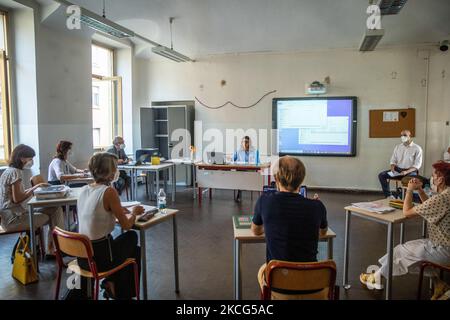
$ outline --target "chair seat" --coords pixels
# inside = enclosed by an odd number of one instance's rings
[[[93,278],[94,278],[94,276],[91,271],[85,270],[83,269],[78,266],[77,259],[74,259],[68,263],[68,269],[77,274],[81,275],[82,277]],[[126,264],[128,264],[134,261],[134,259],[129,258],[124,261],[121,265],[109,270],[103,272],[99,272],[98,274],[98,278],[100,279],[108,277],[110,275],[115,272],[119,270]]]

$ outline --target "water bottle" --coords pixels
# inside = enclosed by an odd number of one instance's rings
[[[158,208],[161,213],[165,214],[166,212],[166,195],[163,188],[160,188],[157,199]]]

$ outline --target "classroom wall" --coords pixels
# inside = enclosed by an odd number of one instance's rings
[[[39,147],[38,131],[37,90],[36,56],[35,35],[34,31],[35,29],[36,18],[33,10],[29,8],[24,7],[10,12],[10,25],[13,32],[9,34],[10,49],[11,87],[11,100],[13,107],[13,137],[14,141],[32,146],[37,151]],[[39,153],[35,159],[34,172],[38,171]]]
[[[448,69],[450,56],[429,47],[408,47],[404,48],[377,48],[375,52],[361,53],[355,50],[335,50],[282,54],[246,54],[224,55],[200,58],[194,63],[176,63],[168,61],[137,60],[138,79],[137,107],[150,105],[151,101],[172,100],[191,100],[197,97],[210,106],[218,106],[229,100],[238,105],[246,106],[254,103],[269,91],[278,90],[275,94],[268,96],[251,109],[236,109],[230,105],[218,110],[210,110],[196,103],[196,120],[203,120],[203,131],[209,128],[216,128],[223,133],[228,128],[240,128],[271,129],[271,105],[273,97],[287,97],[304,96],[305,84],[317,80],[322,81],[327,75],[332,79],[328,96],[358,96],[357,156],[353,158],[302,157],[307,169],[306,183],[311,186],[374,190],[380,190],[377,173],[388,168],[390,156],[395,145],[400,142],[400,138],[369,139],[369,109],[400,108],[409,107],[416,108],[416,143],[425,147],[425,136],[430,142],[426,154],[426,167],[430,167],[432,160],[441,156],[444,142],[435,138],[436,131],[442,136],[447,128],[441,115],[449,108],[450,101],[441,80],[437,77],[444,67]],[[426,51],[430,52],[430,80],[428,113],[426,109],[426,87],[427,69]],[[426,116],[430,112],[430,124],[425,135]],[[226,86],[221,86],[221,80],[226,80]],[[448,81],[446,77],[446,87],[448,92]]]

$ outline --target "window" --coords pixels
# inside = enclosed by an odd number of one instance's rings
[[[121,78],[113,75],[114,66],[113,63],[113,50],[108,48],[93,44],[92,47],[92,101],[93,123],[93,141],[94,149],[102,149],[112,144],[113,137],[117,135],[122,135],[122,105]]]
[[[7,33],[7,14],[0,11],[0,164],[6,164],[9,159],[9,154],[11,151],[11,139],[12,135],[11,128],[10,95],[9,88],[9,65],[8,56]]]
[[[100,104],[99,100],[100,101],[99,97],[100,91],[100,87],[95,85],[93,85],[92,88],[92,103],[93,103],[92,107],[99,110]]]

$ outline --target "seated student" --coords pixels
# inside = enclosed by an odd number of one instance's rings
[[[278,192],[261,195],[256,204],[251,229],[256,236],[265,233],[266,241],[266,262],[274,259],[295,262],[312,262],[317,261],[319,235],[325,235],[328,228],[326,213],[326,208],[316,195],[314,200],[305,198],[298,193],[305,176],[305,167],[299,159],[293,157],[285,156],[273,164],[273,172]],[[259,270],[258,279],[262,289],[264,281],[264,270],[267,264],[263,264]]]
[[[33,195],[34,190],[47,184],[41,183],[33,187],[24,190],[23,169],[32,169],[35,152],[32,148],[26,145],[21,144],[15,147],[10,157],[9,168],[4,171],[0,178],[0,206],[1,226],[5,231],[10,232],[21,230],[29,230],[29,217],[27,203]],[[61,208],[40,208],[34,215],[35,228],[38,228],[49,223],[49,231],[45,238],[47,243],[46,248],[47,255],[54,256],[54,246],[51,234],[52,229],[56,226],[64,228],[64,222],[63,213]]]
[[[128,258],[135,258],[139,266],[140,260],[140,249],[137,243],[137,235],[135,231],[128,231],[114,238],[111,235],[117,220],[123,230],[129,230],[134,224],[138,215],[144,212],[142,205],[133,207],[131,212],[127,209],[122,207],[117,191],[110,185],[118,179],[117,156],[105,152],[96,154],[89,160],[89,169],[96,182],[83,187],[78,200],[79,216],[79,233],[87,236],[92,242],[96,264],[99,272],[111,269],[121,264]],[[129,266],[103,281],[102,286],[105,290],[105,294],[112,298],[123,299],[131,299],[135,294],[134,275],[133,266]],[[78,259],[81,268],[89,269],[87,259]]]
[[[427,229],[429,238],[413,240],[396,246],[393,251],[393,276],[398,276],[416,272],[420,261],[425,260],[446,266],[450,266],[450,164],[441,161],[433,164],[432,185],[432,190],[439,193],[429,199],[422,188],[422,184],[420,180],[414,178],[409,181],[403,207],[403,213],[408,218],[420,216],[427,221]],[[359,280],[364,284],[376,289],[383,289],[381,282],[381,276],[387,276],[387,270],[388,257],[386,255],[379,259],[381,266],[376,272],[370,273],[362,273]],[[414,189],[417,190],[422,201],[421,205],[413,206],[412,199]],[[437,275],[432,274],[434,282],[437,278]]]
[[[445,162],[450,163],[450,144],[445,152],[444,151],[443,159]]]
[[[61,140],[57,145],[56,150],[56,154],[51,162],[49,166],[48,173],[48,182],[54,185],[58,185],[70,180],[75,179],[80,177],[79,173],[86,173],[86,170],[78,169],[74,166],[67,160],[72,154],[72,142]]]
[[[125,152],[125,142],[123,138],[119,136],[116,136],[113,141],[113,145],[106,151],[117,156],[119,165],[127,164],[129,160]],[[114,185],[120,196],[126,185],[131,185],[131,177],[127,175],[126,171],[120,169],[120,175],[118,181]]]
[[[258,164],[260,163],[259,152],[258,150],[254,148],[251,144],[251,140],[249,136],[244,136],[242,139],[240,149],[236,151],[233,155],[233,160],[234,162],[250,164]],[[236,199],[235,200],[236,202],[240,202],[242,194],[242,190],[238,190]]]
[[[401,139],[402,143],[395,146],[393,153],[390,160],[390,169],[379,173],[378,177],[385,197],[391,196],[390,188],[388,180],[400,180],[404,177],[410,175],[417,175],[422,165],[422,148],[418,145],[414,143],[411,137],[411,133],[408,129],[401,132]],[[393,177],[388,173],[395,174],[400,174]]]

